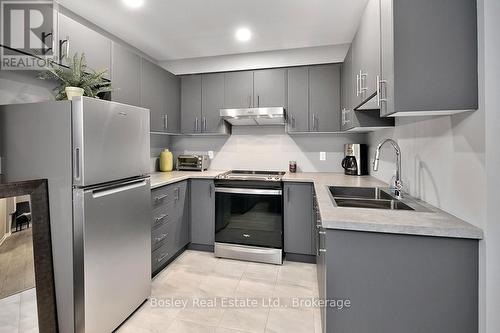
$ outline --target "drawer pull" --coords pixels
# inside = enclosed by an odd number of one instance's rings
[[[165,259],[167,256],[168,258],[168,255],[170,254],[166,253],[164,254],[157,259],[158,264],[159,263]]]
[[[167,198],[168,196],[168,194],[163,194],[165,195],[162,195],[155,197],[155,201],[157,202]]]
[[[318,252],[321,253],[325,253],[328,251],[325,249],[318,249]]]
[[[167,217],[169,215],[167,214],[163,214],[155,218],[155,224],[157,224]]]
[[[159,237],[155,238],[155,243],[157,243],[163,241],[168,235],[168,233],[165,233],[163,234]]]
[[[319,231],[318,233],[321,235],[326,235],[326,232],[324,231]]]

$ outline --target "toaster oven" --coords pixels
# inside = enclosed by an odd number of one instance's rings
[[[177,158],[177,170],[203,171],[208,169],[209,165],[209,159],[208,155],[202,155],[195,154],[191,155],[179,155]]]

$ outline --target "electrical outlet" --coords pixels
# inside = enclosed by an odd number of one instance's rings
[[[325,161],[326,159],[326,152],[320,152],[320,161]]]
[[[208,155],[209,159],[213,159],[214,157],[214,152],[212,151],[208,151]]]

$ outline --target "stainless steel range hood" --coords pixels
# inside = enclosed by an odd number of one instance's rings
[[[254,126],[277,125],[285,125],[286,121],[284,107],[269,107],[265,108],[250,108],[228,109],[220,109],[220,116],[232,125],[237,126]]]

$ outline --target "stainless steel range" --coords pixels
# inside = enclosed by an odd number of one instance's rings
[[[278,264],[282,264],[283,248],[283,217],[282,180],[284,172],[276,171],[255,171],[233,170],[220,175],[215,179],[216,211],[215,236],[215,256],[229,258]]]

